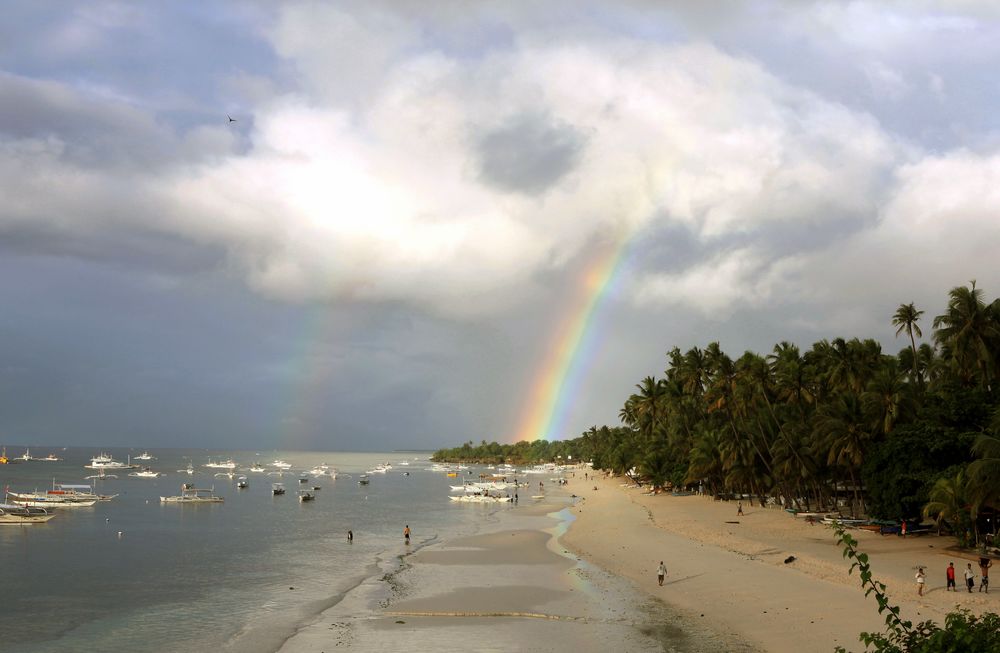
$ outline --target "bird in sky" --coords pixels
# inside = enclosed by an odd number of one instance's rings
[[[231,124],[231,122],[236,122],[237,120],[233,118],[228,114],[227,115],[228,120]]]

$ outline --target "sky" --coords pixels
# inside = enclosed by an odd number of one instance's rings
[[[663,375],[667,350],[718,343],[731,355],[840,336],[878,339],[889,354],[903,347],[889,321],[898,304],[914,302],[923,310],[925,339],[951,288],[975,279],[990,299],[1000,296],[1000,76],[1000,7],[979,1],[518,2],[45,2],[12,0],[0,24],[0,444],[332,450],[433,449],[473,441],[574,438],[592,425],[616,424],[622,403],[645,375]]]

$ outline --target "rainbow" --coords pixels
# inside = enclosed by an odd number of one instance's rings
[[[554,332],[553,344],[548,348],[548,355],[534,377],[523,414],[510,442],[541,439],[553,440],[565,437],[568,418],[580,385],[587,375],[602,341],[598,310],[604,298],[613,292],[629,247],[630,238],[622,235],[605,244],[580,276],[572,308]]]

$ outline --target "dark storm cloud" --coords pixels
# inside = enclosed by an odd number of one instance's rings
[[[535,195],[543,193],[570,172],[579,160],[586,144],[586,137],[573,127],[555,120],[548,116],[536,114],[522,114],[511,118],[504,124],[488,131],[479,138],[478,144],[480,179],[488,185],[506,191]]]

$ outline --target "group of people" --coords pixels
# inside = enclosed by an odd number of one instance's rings
[[[989,580],[988,577],[989,569],[992,565],[992,559],[984,557],[979,561],[980,573],[980,579],[979,592],[983,592],[988,593]],[[953,562],[950,562],[946,570],[946,591],[950,590],[957,591],[956,580],[956,569]],[[971,593],[975,587],[975,574],[971,563],[967,563],[967,567],[963,573],[966,587],[968,592]],[[919,596],[923,596],[923,591],[926,580],[926,574],[921,566],[916,573],[916,579]]]

